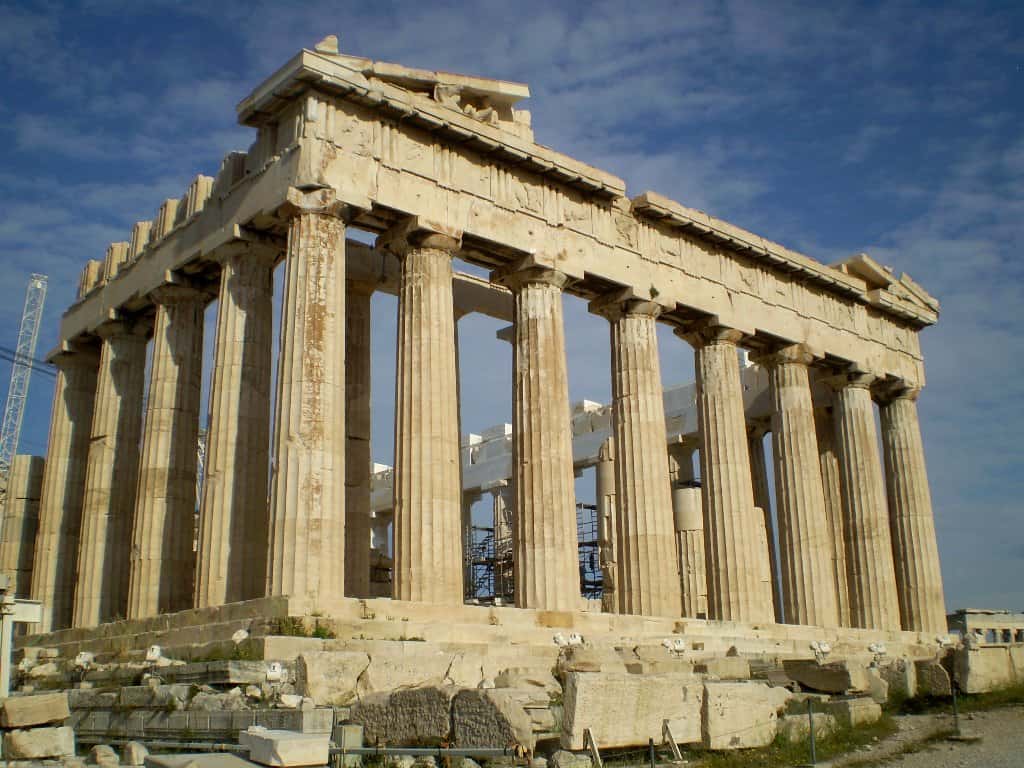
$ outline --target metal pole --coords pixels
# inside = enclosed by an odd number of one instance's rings
[[[653,738],[649,738],[649,756],[650,768],[655,768],[656,763],[654,742]]]
[[[815,733],[813,715],[813,699],[807,698],[807,704],[809,727],[810,766],[816,765],[816,748]]]
[[[954,733],[956,737],[960,737],[961,735],[958,708],[958,701],[957,697],[958,687],[958,683],[954,677],[951,685],[954,725]]]

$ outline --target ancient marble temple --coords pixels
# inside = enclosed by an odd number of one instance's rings
[[[84,269],[77,298],[62,317],[49,445],[39,502],[30,596],[45,603],[44,632],[284,594],[312,613],[368,594],[371,544],[370,303],[375,290],[397,295],[395,446],[391,509],[394,599],[445,605],[463,602],[464,453],[460,448],[457,324],[480,312],[508,317],[513,356],[511,460],[493,485],[496,514],[511,531],[513,608],[583,611],[577,562],[573,447],[562,305],[579,298],[607,322],[612,392],[608,438],[595,453],[606,587],[603,611],[661,617],[706,616],[709,620],[945,633],[943,594],[916,401],[925,379],[918,332],[937,321],[939,303],[907,275],[898,276],[863,254],[830,266],[652,192],[628,197],[623,180],[534,142],[522,84],[417,69],[340,54],[332,37],[300,52],[239,103],[238,120],[256,131],[251,148],[226,156],[215,178],[198,175],[180,200],[173,199]],[[693,423],[669,442],[659,360],[694,355]],[[212,302],[216,315],[204,481],[197,493],[204,312]],[[739,351],[746,350],[765,385],[764,409],[755,419],[746,406]],[[274,270],[284,285],[276,359],[272,335]],[[455,257],[491,271],[489,281],[453,272]],[[377,235],[373,247],[347,239],[350,229]],[[673,328],[672,344],[658,348],[657,324]]]

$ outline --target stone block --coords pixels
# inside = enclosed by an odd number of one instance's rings
[[[333,729],[331,739],[336,747],[343,748],[362,747],[364,743],[363,736],[363,729],[361,725],[348,723],[335,725]],[[362,764],[360,755],[345,755],[342,765],[343,768],[355,768]]]
[[[663,721],[667,719],[678,743],[692,743],[700,740],[701,710],[704,686],[688,675],[633,675],[623,671],[619,673],[605,672],[599,674],[584,672],[568,672],[565,680],[562,746],[567,749],[579,750],[583,748],[583,731],[589,727],[601,747],[622,747],[646,744],[649,738],[661,739]]]
[[[520,667],[504,669],[495,677],[495,688],[510,688],[514,689],[536,687],[552,693],[561,693],[561,685],[549,669],[543,669]]]
[[[16,696],[3,699],[0,703],[0,726],[7,728],[22,728],[50,723],[61,722],[70,716],[67,693],[62,692],[24,696]]]
[[[326,735],[314,734],[302,734],[289,731],[269,730],[254,726],[239,734],[239,745],[249,747],[249,761],[269,766],[325,766],[329,758],[329,739]]]
[[[368,695],[351,707],[350,720],[363,726],[366,743],[371,744],[382,742],[394,745],[413,746],[437,746],[451,737],[451,702],[460,689],[445,686],[421,688]]]
[[[870,697],[857,697],[855,698],[833,699],[823,706],[826,711],[834,716],[839,724],[846,727],[856,727],[877,722],[881,717],[882,712],[881,706]]]
[[[584,754],[577,754],[564,750],[559,750],[552,754],[548,762],[551,768],[591,768],[592,764],[591,756]]]
[[[872,699],[878,704],[883,705],[887,703],[889,694],[889,685],[877,667],[867,667],[869,685],[868,692]]]
[[[11,730],[3,735],[3,755],[5,761],[75,756],[75,744],[74,733],[70,727],[64,726]]]
[[[704,684],[704,694],[702,742],[705,749],[720,750],[762,747],[771,743],[776,735],[778,723],[778,709],[785,704],[785,698],[778,692],[785,689],[773,689],[761,683],[709,682]]]
[[[798,743],[809,739],[810,727],[810,720],[805,713],[803,716],[797,715],[787,715],[779,719],[778,730],[783,739],[792,743]],[[836,731],[837,725],[836,716],[823,712],[813,712],[813,718],[816,738],[824,737]]]
[[[851,660],[843,660],[821,664],[814,660],[785,660],[783,663],[786,674],[802,686],[812,690],[827,693],[867,692],[871,688],[866,664]]]
[[[541,689],[504,689],[469,689],[461,691],[453,698],[452,715],[454,743],[459,747],[474,747],[519,745],[532,752],[536,743],[532,720],[525,708],[525,704],[536,703],[538,695],[546,704],[549,696]]]
[[[722,680],[748,680],[751,676],[749,662],[744,658],[733,656],[713,658],[698,662],[694,666],[694,673],[707,675]]]
[[[879,672],[888,685],[889,689],[889,695],[900,699],[911,698],[917,695],[917,672],[915,663],[907,658],[899,658],[879,667]]]
[[[958,648],[955,653],[954,662],[958,680],[962,691],[972,694],[984,693],[1008,686],[1015,682],[1015,675],[1008,647],[999,645],[968,648]]]
[[[141,742],[129,742],[123,749],[122,763],[127,766],[144,766],[145,760],[149,753],[147,748]]]
[[[357,696],[357,683],[359,678],[370,665],[370,658],[366,653],[343,651],[315,651],[303,653],[296,661],[296,687],[302,694],[311,698],[318,704],[344,705],[353,702]]]
[[[111,746],[103,744],[95,745],[90,751],[87,762],[92,765],[101,766],[101,768],[118,768],[120,761],[117,754]]]
[[[917,660],[914,664],[917,683],[917,694],[923,696],[948,697],[953,695],[949,673],[937,660]]]
[[[232,754],[207,753],[148,755],[145,759],[145,768],[253,768],[254,763]]]

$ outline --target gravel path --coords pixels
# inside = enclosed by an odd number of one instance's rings
[[[901,768],[1021,768],[1024,764],[1024,708],[1016,707],[977,713],[961,722],[964,733],[980,735],[982,740],[975,742],[937,742],[922,751],[887,761],[883,765]]]

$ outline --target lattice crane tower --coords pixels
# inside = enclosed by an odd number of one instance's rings
[[[12,365],[10,384],[0,432],[0,510],[5,502],[9,471],[18,445],[30,377],[33,365],[41,317],[47,289],[47,275],[31,274],[28,284],[16,350]]]

